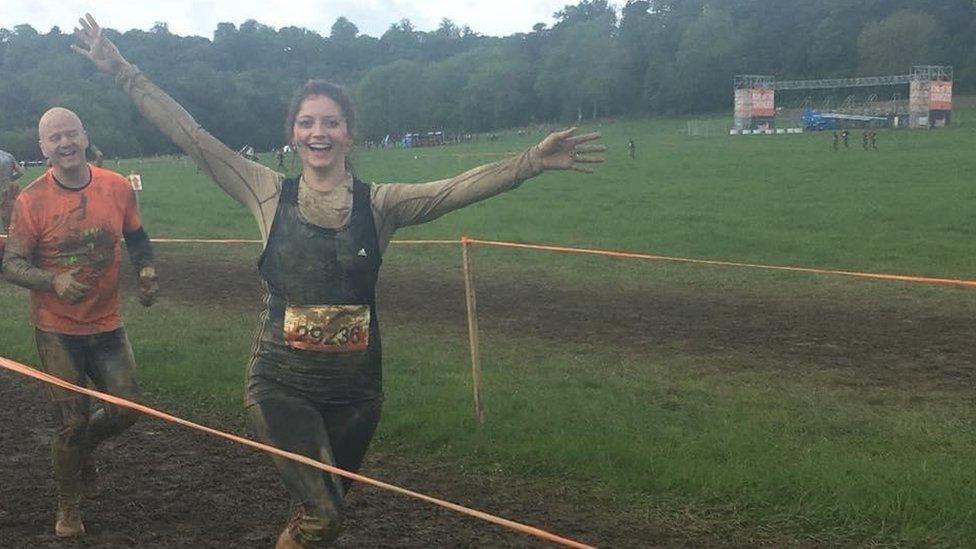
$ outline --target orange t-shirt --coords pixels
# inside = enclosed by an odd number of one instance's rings
[[[87,335],[115,330],[121,326],[118,293],[122,234],[140,228],[141,221],[132,188],[125,176],[90,165],[91,182],[82,189],[74,190],[61,186],[50,169],[22,191],[16,201],[9,235],[20,240],[28,250],[33,249],[32,264],[54,274],[81,267],[75,279],[92,287],[82,303],[70,305],[60,300],[53,291],[31,291],[31,320],[40,330],[71,335]]]

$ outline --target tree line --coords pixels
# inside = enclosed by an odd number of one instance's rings
[[[173,35],[164,22],[148,30],[106,31],[126,57],[188,109],[202,125],[233,148],[247,143],[265,151],[283,143],[283,121],[292,90],[309,78],[322,78],[347,86],[357,103],[358,138],[377,140],[386,135],[439,130],[453,133],[484,132],[506,127],[612,116],[631,116],[718,111],[731,108],[731,84],[734,74],[770,74],[784,80],[906,73],[912,64],[953,64],[957,92],[976,90],[976,0],[629,0],[619,9],[602,0],[585,0],[556,12],[554,25],[536,24],[530,31],[503,37],[485,36],[445,18],[436,30],[420,31],[406,18],[392,25],[378,38],[361,34],[354,23],[340,16],[327,32],[291,26],[278,29],[253,21],[218,24],[212,38]],[[25,24],[0,30],[0,147],[22,158],[37,158],[36,122],[47,107],[64,106],[79,112],[96,144],[109,156],[134,156],[174,152],[173,145],[145,121],[112,82],[69,48],[74,36],[55,27],[44,34]]]

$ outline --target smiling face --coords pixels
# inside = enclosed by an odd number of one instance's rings
[[[64,171],[72,171],[86,165],[85,150],[89,144],[87,135],[80,120],[76,114],[69,110],[61,108],[55,108],[48,111],[42,116],[38,127],[40,148],[44,156],[50,160],[52,167]]]
[[[298,145],[299,155],[302,161],[303,167],[318,171],[331,171],[335,169],[345,169],[345,162],[352,140],[348,130],[345,116],[339,104],[325,95],[313,95],[304,99],[299,107],[292,129],[292,142]]]

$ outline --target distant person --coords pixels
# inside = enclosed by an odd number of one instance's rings
[[[254,217],[265,243],[257,268],[267,291],[262,322],[247,373],[246,406],[258,438],[275,446],[351,471],[359,470],[378,423],[383,396],[379,322],[375,306],[376,283],[383,254],[396,229],[427,222],[448,213],[523,185],[525,181],[547,170],[593,171],[589,166],[603,161],[604,147],[593,143],[600,134],[574,135],[575,128],[547,135],[540,143],[511,158],[475,168],[452,178],[420,184],[383,184],[362,182],[354,173],[348,158],[353,145],[356,112],[343,89],[318,79],[307,82],[294,95],[285,124],[286,141],[296,146],[301,160],[301,176],[289,179],[267,167],[244,159],[201,128],[188,112],[126,60],[89,15],[80,34],[90,49],[79,51],[116,80],[146,118],[198,162],[221,189],[247,207]],[[290,521],[278,538],[277,549],[320,547],[333,543],[340,533],[345,513],[345,497],[351,481],[283,458],[273,459],[296,506]]]
[[[128,181],[131,186],[135,196],[137,205],[141,202],[139,198],[141,193],[143,189],[141,174],[134,171],[130,171],[126,177]]]
[[[146,306],[153,304],[157,288],[150,243],[128,182],[119,174],[86,163],[87,135],[80,119],[70,110],[56,107],[43,114],[37,127],[41,152],[53,163],[51,168],[25,188],[16,199],[4,260],[6,280],[30,290],[30,315],[41,366],[45,372],[84,387],[90,381],[100,390],[128,399],[140,398],[132,350],[119,316],[119,276],[122,239],[138,275],[141,303]],[[96,470],[91,453],[101,442],[124,431],[137,420],[134,412],[106,404],[92,411],[88,397],[65,389],[49,388],[60,425],[53,439],[52,458],[57,490],[56,536],[73,537],[85,534],[80,508],[83,495],[94,487]]]
[[[845,149],[849,149],[849,131],[845,129],[841,132],[841,138]]]
[[[284,160],[285,156],[284,148],[275,148],[274,152],[277,162],[278,168],[284,170],[285,166]]]
[[[628,155],[631,160],[635,159],[636,153],[636,148],[635,143],[633,139],[629,139],[628,142]]]
[[[95,166],[100,168],[103,167],[104,159],[104,155],[100,149],[93,143],[89,147],[93,155],[93,163]]]
[[[258,158],[253,147],[249,145],[244,145],[238,152],[239,155],[249,160],[257,162]]]
[[[833,134],[832,143],[832,147],[834,151],[837,151],[839,147],[839,135],[837,131],[834,131]]]
[[[6,232],[6,229],[9,224],[13,208],[14,201],[19,191],[19,185],[14,182],[24,175],[25,171],[24,167],[19,163],[13,155],[0,149],[0,232]]]
[[[869,141],[871,149],[872,150],[876,151],[878,150],[877,143],[877,132],[875,131],[871,131],[869,137]]]
[[[870,132],[865,130],[862,134],[862,146],[863,150],[867,151],[869,148],[869,138]]]
[[[128,181],[134,192],[138,192],[142,190],[142,186],[141,175],[134,171],[130,171],[128,175],[126,176]]]

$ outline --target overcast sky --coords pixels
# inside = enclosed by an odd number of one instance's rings
[[[379,37],[393,23],[407,17],[420,30],[428,31],[436,28],[443,17],[451,18],[458,26],[468,25],[478,33],[495,36],[505,36],[518,32],[529,32],[535,23],[542,22],[551,26],[553,13],[577,1],[563,0],[153,0],[0,0],[0,27],[10,29],[16,25],[27,23],[43,34],[56,24],[66,33],[77,26],[77,18],[89,11],[100,24],[123,31],[135,28],[147,30],[160,20],[167,23],[174,34],[203,36],[211,39],[218,22],[231,22],[238,25],[250,18],[277,28],[288,26],[305,27],[327,37],[334,20],[343,15],[355,24],[363,34]]]

